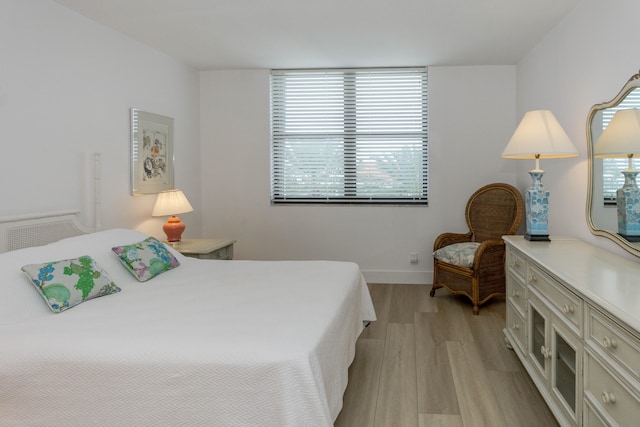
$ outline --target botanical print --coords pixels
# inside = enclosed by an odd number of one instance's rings
[[[174,188],[173,155],[173,119],[168,117],[142,111],[134,108],[131,112],[132,166],[131,170],[132,182],[131,190],[133,195],[154,194]]]
[[[142,154],[144,159],[143,164],[143,181],[155,181],[162,182],[167,171],[167,135],[166,133],[145,129],[143,129],[143,147]]]

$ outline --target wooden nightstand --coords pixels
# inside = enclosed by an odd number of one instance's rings
[[[203,259],[228,260],[233,259],[233,246],[236,242],[236,240],[221,239],[192,239],[186,238],[178,242],[169,245],[185,256]]]

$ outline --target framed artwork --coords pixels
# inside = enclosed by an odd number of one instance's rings
[[[154,194],[166,190],[174,189],[173,152],[173,119],[132,108],[131,113],[131,146],[132,164],[131,173],[132,181],[131,185],[132,195]]]

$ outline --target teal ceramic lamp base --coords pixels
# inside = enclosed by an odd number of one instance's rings
[[[638,171],[629,169],[622,171],[625,178],[624,186],[617,190],[616,197],[618,225],[618,234],[623,237],[628,241],[633,242],[640,242],[640,190],[637,185],[636,178]]]
[[[544,171],[539,169],[528,171],[532,179],[532,183],[525,193],[525,202],[526,230],[525,239],[532,241],[549,241],[548,222],[549,200],[550,193],[543,187],[541,181]]]

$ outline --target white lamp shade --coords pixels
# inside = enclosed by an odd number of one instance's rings
[[[635,156],[640,154],[640,109],[627,109],[617,111],[609,124],[597,141],[594,147],[594,156],[600,158],[614,158]]]
[[[159,193],[151,216],[167,216],[176,215],[194,211],[188,200],[182,191],[178,189],[163,191]]]
[[[519,124],[502,154],[502,158],[516,159],[559,158],[575,157],[579,155],[578,151],[551,111],[545,110],[536,110],[527,112]]]

